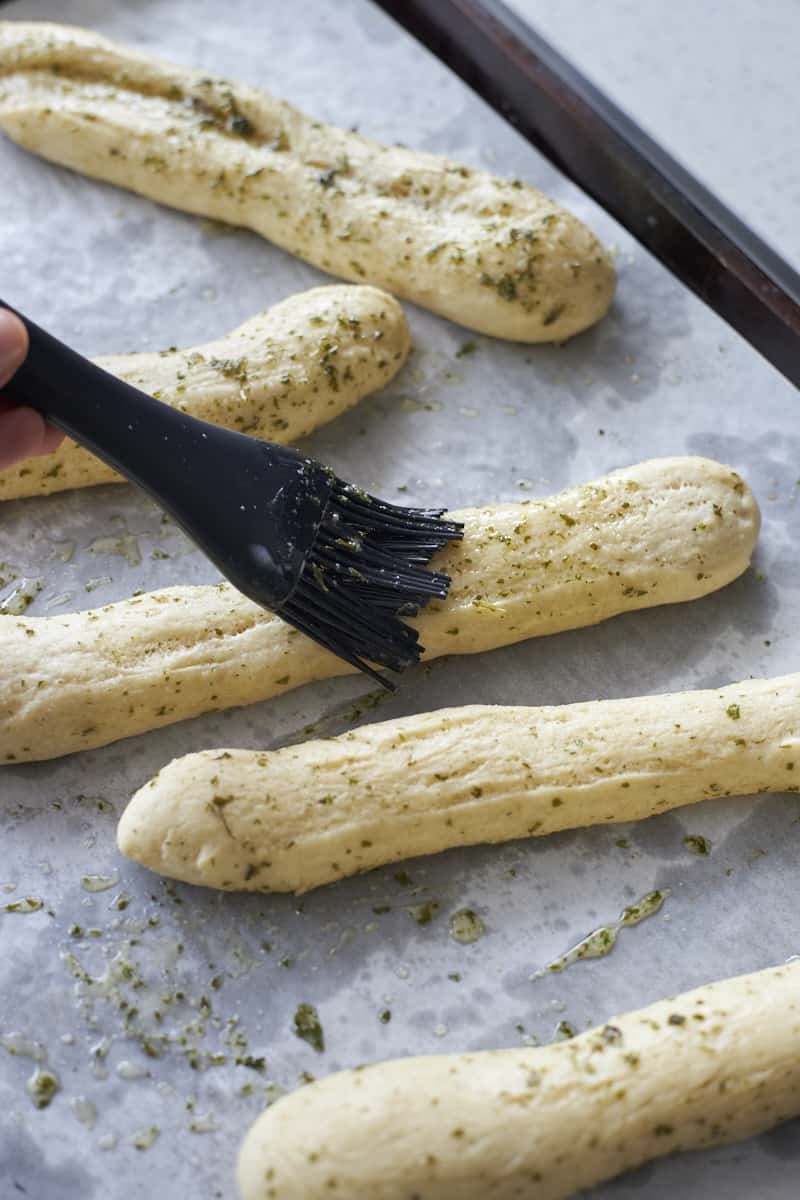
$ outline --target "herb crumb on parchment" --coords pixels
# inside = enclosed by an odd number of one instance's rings
[[[294,1028],[296,1035],[307,1042],[317,1051],[321,1053],[324,1051],[324,1032],[316,1008],[308,1003],[300,1003],[297,1008],[294,1018]]]

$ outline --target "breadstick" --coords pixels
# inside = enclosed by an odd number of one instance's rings
[[[209,422],[283,444],[290,444],[337,416],[389,382],[404,363],[410,348],[410,335],[403,311],[394,298],[372,287],[327,286],[294,295],[248,321],[220,339],[191,349],[116,355],[96,359],[97,365],[166,403]],[[67,439],[54,454],[30,459],[0,473],[0,501],[125,480],[84,448]]]
[[[747,681],[718,689],[547,707],[470,706],[439,711],[367,726],[332,739],[311,741],[272,752],[233,750],[197,752],[173,761],[134,796],[118,825],[118,845],[124,855],[171,878],[227,890],[304,891],[387,863],[467,845],[493,843],[591,825],[638,820],[714,797],[800,790],[800,674],[777,679]]]
[[[241,1147],[238,1174],[242,1200],[410,1200],[521,1200],[560,1200],[647,1162],[675,1152],[717,1146],[751,1137],[800,1113],[800,960],[782,966],[718,982],[624,1015],[572,1039],[540,1048],[409,1058],[343,1072],[304,1087],[277,1102],[255,1121]]]
[[[17,143],[46,158],[176,208],[246,227],[329,273],[357,282],[371,282],[482,333],[525,342],[562,341],[600,319],[611,302],[616,278],[610,259],[594,235],[570,213],[535,189],[516,180],[503,180],[434,155],[377,144],[359,135],[321,124],[267,93],[154,59],[83,29],[54,24],[15,21],[0,23],[0,125]]]
[[[448,600],[432,602],[415,621],[429,658],[452,653],[473,653],[598,622],[623,612],[698,598],[723,586],[746,570],[759,530],[759,511],[750,489],[732,469],[702,457],[651,460],[545,500],[473,509],[451,515],[465,523],[464,538],[436,557],[436,565],[453,577]],[[260,701],[305,683],[351,672],[347,664],[225,585],[166,589],[87,612],[37,618],[0,617],[0,763],[41,759],[94,747],[205,712]]]

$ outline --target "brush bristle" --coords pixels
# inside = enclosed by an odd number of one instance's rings
[[[320,529],[297,586],[279,614],[305,633],[388,688],[395,686],[369,666],[370,662],[397,672],[417,663],[424,649],[419,643],[417,631],[399,618],[414,615],[433,598],[446,599],[451,577],[425,568],[431,557],[451,541],[462,538],[462,525],[441,519],[444,511],[394,507],[336,478]]]

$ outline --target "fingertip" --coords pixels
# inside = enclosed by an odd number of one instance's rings
[[[7,383],[24,361],[28,351],[28,335],[24,324],[15,314],[6,309],[0,308],[0,386]]]
[[[25,458],[51,452],[51,432],[57,443],[62,438],[58,430],[51,430],[41,415],[29,407],[18,406],[0,415],[0,469],[6,468]]]

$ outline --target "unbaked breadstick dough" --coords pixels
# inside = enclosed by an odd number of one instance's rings
[[[587,227],[544,194],[518,180],[504,180],[434,155],[374,142],[314,120],[265,92],[160,61],[85,30],[57,24],[15,21],[0,23],[0,126],[20,145],[51,160],[174,207],[252,229],[279,246],[330,273],[357,282],[371,282],[482,333],[525,342],[562,341],[597,321],[608,310],[616,278],[608,254]]]
[[[408,1058],[343,1072],[303,1087],[266,1110],[252,1126],[241,1147],[238,1174],[242,1200],[447,1200],[560,1200],[666,1154],[726,1144],[754,1136],[800,1113],[800,960],[782,966],[718,982],[618,1017],[575,1038],[545,1047]]]
[[[472,706],[438,711],[367,726],[335,738],[311,741],[275,751],[211,750],[175,759],[133,797],[118,825],[118,845],[124,855],[168,877],[227,890],[304,891],[380,865],[465,845],[499,842],[597,824],[637,820],[714,797],[800,790],[794,769],[800,765],[800,674],[771,680],[751,680],[718,689],[547,707]]]
[[[370,286],[333,286],[315,288],[291,297],[252,318],[220,339],[189,349],[115,355],[94,359],[97,365],[160,400],[202,420],[282,444],[291,444],[347,410],[368,394],[386,385],[402,366],[410,349],[410,336],[403,310],[393,297]],[[68,439],[52,454],[27,460],[0,472],[0,501],[125,480],[89,451]]]
[[[435,557],[436,566],[453,577],[448,600],[432,602],[415,620],[428,656],[480,652],[526,639],[593,624],[624,612],[699,598],[729,583],[747,568],[758,534],[760,515],[750,488],[732,468],[698,457],[649,460],[547,499],[466,510],[451,515],[464,523],[464,538]],[[87,612],[35,618],[0,616],[0,763],[43,759],[98,746],[206,712],[260,701],[308,682],[353,672],[353,668],[225,584],[165,589]]]

